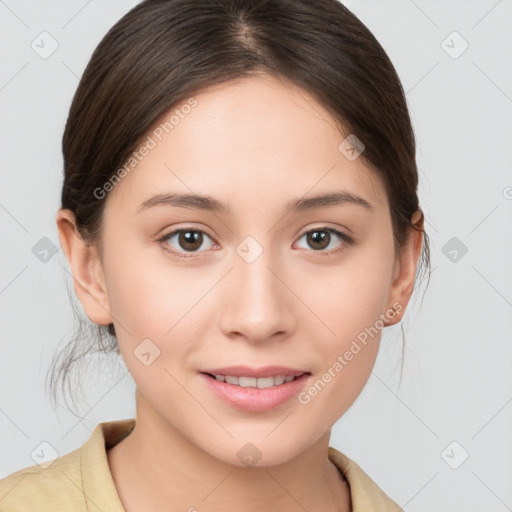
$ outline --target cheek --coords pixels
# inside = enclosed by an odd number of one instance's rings
[[[179,324],[189,324],[184,317],[198,299],[205,294],[205,279],[193,279],[194,271],[167,261],[163,250],[156,247],[149,249],[135,245],[131,249],[117,255],[115,259],[105,259],[104,263],[106,272],[108,297],[112,313],[118,322],[122,323],[130,333],[137,336],[163,338],[183,317],[184,321]]]
[[[347,252],[339,266],[317,266],[314,275],[310,273],[312,277],[303,279],[300,293],[310,308],[318,317],[320,326],[324,325],[324,339],[331,353],[341,350],[362,332],[376,324],[381,327],[380,316],[385,310],[391,282],[394,253],[390,240],[376,238],[373,242],[354,248]],[[302,273],[307,276],[307,272]]]
[[[317,336],[322,353],[323,366],[316,380],[303,396],[303,402],[310,410],[311,414],[326,414],[326,408],[329,409],[328,416],[334,422],[350,407],[362,390],[370,375],[377,356],[384,322],[382,315],[385,311],[391,276],[394,255],[392,245],[387,240],[376,240],[374,244],[369,244],[363,249],[356,251],[334,272],[332,267],[315,276],[316,287],[303,287],[303,293],[307,293],[308,303],[325,325],[320,327],[323,336]]]
[[[215,310],[212,301],[214,294],[209,294],[213,283],[218,282],[218,273],[204,274],[199,279],[195,270],[168,263],[165,254],[161,255],[153,253],[150,261],[149,255],[143,258],[127,255],[128,251],[123,256],[110,261],[105,260],[105,273],[110,306],[117,332],[119,344],[127,367],[137,373],[139,378],[143,379],[151,373],[141,368],[141,354],[149,353],[151,359],[158,355],[151,364],[151,370],[161,372],[164,368],[173,373],[176,368],[186,369],[187,355],[195,350],[208,326],[211,312]],[[139,255],[144,253],[139,247]],[[136,254],[135,248],[130,254]]]

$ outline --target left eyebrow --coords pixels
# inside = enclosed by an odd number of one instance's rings
[[[299,211],[305,211],[328,206],[338,206],[344,204],[352,204],[361,206],[373,212],[373,206],[365,199],[352,193],[345,191],[341,191],[339,192],[327,193],[319,194],[315,196],[304,198],[289,202],[287,206],[288,210]]]
[[[159,205],[175,206],[184,208],[229,214],[230,210],[229,206],[210,196],[194,194],[175,193],[164,193],[155,195],[147,199],[137,208],[136,213],[149,208]],[[345,204],[351,204],[361,206],[368,210],[373,211],[373,206],[365,199],[352,193],[345,191],[324,193],[310,197],[293,200],[287,203],[286,210],[301,212],[329,206],[337,206]]]

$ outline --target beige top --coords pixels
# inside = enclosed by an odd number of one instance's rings
[[[130,433],[135,425],[135,418],[99,423],[88,440],[79,448],[53,460],[49,466],[34,465],[17,471],[0,480],[0,512],[85,512],[90,511],[113,512],[125,512],[115,486],[108,463],[106,451],[119,442]],[[350,486],[353,512],[403,512],[401,508],[382,491],[377,485],[356,463],[334,448],[329,447],[328,457],[342,472]]]

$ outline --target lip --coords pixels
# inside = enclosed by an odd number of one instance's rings
[[[290,382],[269,388],[242,387],[217,380],[206,373],[200,373],[200,378],[202,378],[208,388],[217,396],[236,408],[252,412],[264,412],[275,408],[283,404],[299,393],[305,386],[311,375],[310,373],[300,372],[294,372],[301,374],[300,376]],[[265,376],[280,375],[284,373],[273,373],[277,367],[270,367],[270,374]],[[240,373],[240,375],[251,376],[262,376],[261,373],[257,375],[250,375],[246,373]],[[217,369],[218,374],[222,375],[221,369]],[[226,375],[233,375],[233,373],[226,373]],[[233,367],[228,370],[233,372]]]
[[[259,368],[253,368],[242,365],[234,366],[213,369],[208,369],[202,370],[202,373],[208,373],[214,375],[222,375],[255,377],[256,378],[263,377],[261,378],[280,375],[287,376],[292,376],[296,377],[308,372],[304,370],[294,369],[288,367],[273,365],[275,366],[267,366]]]

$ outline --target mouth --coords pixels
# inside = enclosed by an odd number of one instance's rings
[[[309,383],[312,373],[308,372],[275,366],[257,370],[239,366],[227,368],[210,369],[206,371],[198,372],[207,388],[217,397],[234,407],[251,412],[260,412],[269,411],[288,402],[302,390]]]
[[[257,368],[251,367],[244,365],[232,365],[234,366],[211,368],[205,368],[200,372],[211,378],[224,383],[246,388],[256,388],[261,389],[282,386],[299,378],[306,374],[311,375],[311,373],[305,370],[278,365],[265,366]]]
[[[296,375],[284,375],[280,374],[263,377],[258,377],[242,375],[236,375],[216,374],[205,372],[202,373],[217,381],[245,388],[257,388],[262,389],[282,386],[283,384],[291,382],[305,375],[310,375],[310,372],[303,372]]]

